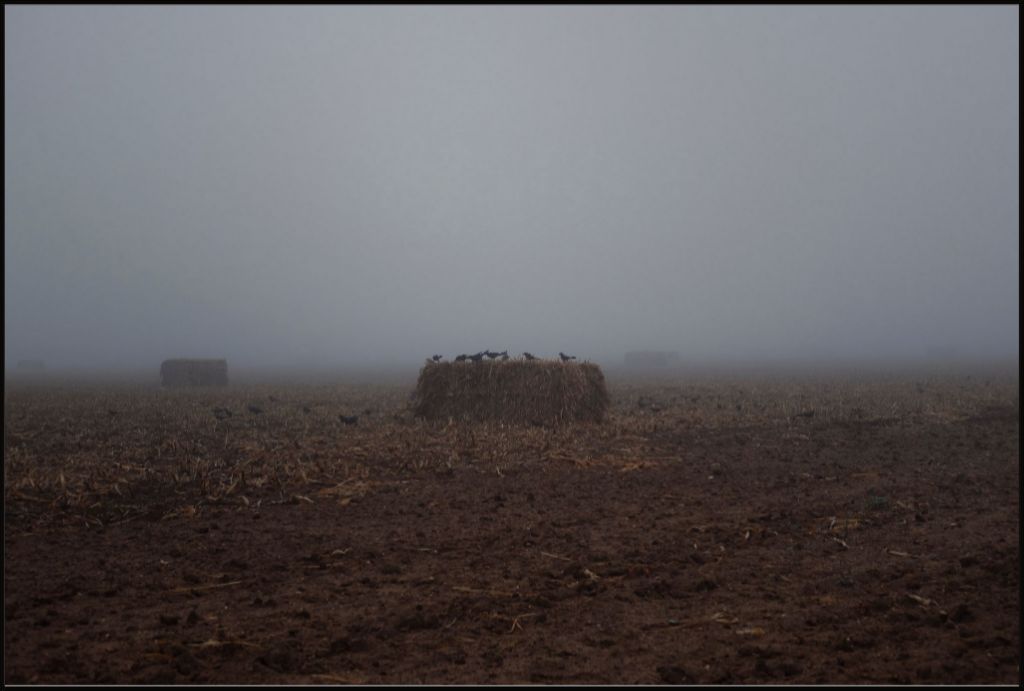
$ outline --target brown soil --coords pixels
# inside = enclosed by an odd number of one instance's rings
[[[115,683],[1015,683],[1020,683],[1019,400],[1014,392],[947,409],[924,406],[891,416],[786,407],[786,416],[763,401],[781,399],[780,391],[740,394],[730,389],[612,383],[613,413],[609,424],[551,431],[423,425],[402,413],[403,389],[286,387],[174,393],[138,388],[8,389],[5,404],[5,683]],[[712,417],[723,404],[759,409],[759,414]],[[892,412],[882,384],[863,399]],[[357,426],[337,422],[340,412],[362,414]],[[234,409],[223,421],[209,412],[216,405]]]

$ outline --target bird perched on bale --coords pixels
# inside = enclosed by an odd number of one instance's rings
[[[469,356],[465,354],[461,354],[455,358],[456,363],[457,362],[463,362],[468,359]]]
[[[444,357],[441,355],[436,354],[431,357],[432,361],[436,363],[441,361]]]
[[[523,355],[526,360],[530,361],[538,359],[535,356],[528,352],[524,352]]]
[[[574,356],[566,355],[560,351],[559,353],[560,359],[561,357],[562,362],[567,362],[571,360],[575,360],[577,358]]]
[[[347,425],[356,425],[358,422],[358,415],[351,416],[339,415],[339,418],[341,422]]]

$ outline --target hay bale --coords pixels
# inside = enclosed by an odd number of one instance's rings
[[[223,359],[172,359],[163,361],[160,370],[162,385],[166,387],[177,386],[226,386],[228,382],[227,375],[227,362]]]
[[[427,363],[420,372],[414,396],[415,416],[430,420],[457,420],[481,422],[487,421],[514,424],[554,425],[572,421],[601,422],[610,404],[602,370],[593,363],[565,363],[554,361],[507,360],[476,363],[453,362]]]

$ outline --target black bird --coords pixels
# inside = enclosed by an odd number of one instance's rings
[[[251,404],[247,406],[250,413],[257,415],[262,414],[263,410],[259,407],[255,405]]]
[[[347,425],[356,425],[358,422],[358,416],[352,416],[338,415],[341,422]]]
[[[464,362],[469,356],[465,354],[461,354],[455,358],[456,363],[457,362]]]
[[[524,352],[523,355],[525,359],[529,361],[536,360],[537,358],[530,353],[528,352]]]
[[[571,360],[575,360],[577,358],[574,356],[566,355],[560,351],[559,354],[560,357],[563,362],[567,362]]]
[[[432,356],[431,360],[436,363],[441,361],[442,358],[443,360],[443,355],[440,355],[436,354]]]
[[[469,356],[469,359],[476,363],[481,362],[485,354],[485,350],[480,352],[473,355]]]

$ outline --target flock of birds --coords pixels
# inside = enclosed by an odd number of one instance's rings
[[[510,359],[508,351],[494,352],[486,350],[471,355],[467,354],[460,354],[454,358],[454,362],[463,362],[468,361],[479,363],[486,357],[492,360],[500,358],[503,362]],[[568,355],[560,351],[559,356],[562,362],[567,362],[578,359],[574,356]],[[526,360],[531,361],[540,359],[528,352],[524,352],[522,357]],[[444,355],[435,354],[429,360],[435,363],[439,363],[444,359]]]

